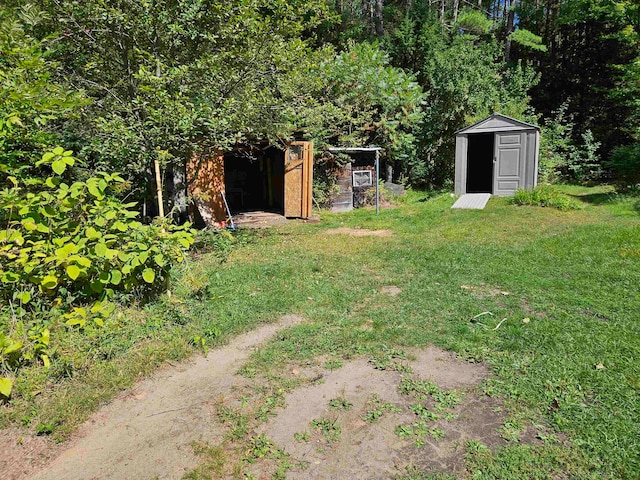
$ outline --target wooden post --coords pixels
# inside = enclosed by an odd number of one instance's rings
[[[154,161],[155,171],[155,175],[157,188],[158,208],[159,216],[164,218],[164,209],[163,202],[162,187],[159,162],[156,157]]]

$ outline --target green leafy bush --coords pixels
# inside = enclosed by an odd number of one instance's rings
[[[517,189],[513,197],[512,202],[517,205],[523,205],[555,208],[562,211],[575,210],[581,208],[577,202],[566,195],[560,193],[547,186],[539,186],[532,190]]]
[[[619,182],[623,183],[625,187],[635,186],[640,184],[640,143],[637,143],[629,145],[616,147],[613,151],[610,159],[606,166],[614,172]]]
[[[581,183],[586,183],[597,179],[601,176],[600,159],[598,153],[601,144],[595,140],[592,132],[588,130],[581,134],[579,142],[575,140],[574,124],[571,115],[567,114],[568,105],[564,104],[557,111],[553,112],[553,117],[546,120],[543,129],[541,137],[541,150],[539,172],[542,179],[553,182],[557,180]]]
[[[21,181],[9,174],[6,178],[10,184],[0,192],[0,300],[4,306],[0,313],[0,361],[5,375],[25,362],[40,361],[47,367],[50,361],[48,349],[51,332],[62,325],[82,328],[90,321],[100,326],[113,308],[108,302],[119,292],[146,295],[158,290],[165,284],[171,265],[183,261],[186,250],[193,244],[193,235],[189,225],[177,227],[162,220],[147,226],[136,220],[138,213],[130,210],[135,204],[124,204],[111,194],[124,180],[117,174],[101,173],[84,181],[65,183],[63,176],[68,167],[77,163],[70,152],[59,147],[44,154],[37,166],[50,166],[55,174],[43,180]],[[11,390],[10,377],[5,377],[0,385],[2,394],[7,397]]]

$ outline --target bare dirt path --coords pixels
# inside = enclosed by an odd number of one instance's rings
[[[501,401],[483,394],[478,385],[490,375],[487,366],[466,362],[449,352],[430,346],[402,351],[387,351],[383,357],[354,358],[331,371],[321,357],[303,364],[290,364],[284,367],[284,373],[295,377],[301,382],[283,397],[283,404],[272,411],[265,420],[251,426],[252,433],[267,439],[284,452],[290,464],[286,478],[294,480],[361,478],[384,480],[400,478],[411,466],[426,472],[440,472],[466,479],[467,473],[464,459],[466,442],[479,442],[491,449],[506,443],[499,430],[505,420]],[[254,351],[284,328],[301,323],[301,317],[285,316],[277,323],[264,326],[236,338],[228,345],[211,351],[207,356],[161,371],[111,402],[81,427],[75,439],[56,450],[42,470],[32,475],[35,467],[9,468],[9,478],[33,478],[38,480],[179,479],[207,460],[194,454],[193,444],[224,445],[230,430],[219,414],[219,408],[252,404],[245,401],[255,385],[266,387],[267,378],[246,378],[236,374]],[[280,461],[260,450],[250,462],[231,457],[250,478],[270,479]],[[212,478],[228,478],[230,470],[226,469],[212,474]],[[536,443],[532,438],[522,439],[528,443]]]
[[[401,363],[411,367],[412,374],[402,373],[391,368],[382,370],[374,368],[371,362],[363,358],[350,361],[339,369],[331,372],[321,369],[304,373],[311,376],[322,375],[322,381],[293,391],[285,398],[286,408],[262,427],[262,431],[304,468],[292,468],[286,478],[300,480],[323,479],[395,479],[405,473],[409,464],[428,471],[446,472],[461,477],[465,477],[464,446],[467,440],[481,441],[484,445],[493,446],[502,443],[497,428],[501,426],[502,416],[495,411],[500,402],[475,393],[475,387],[488,376],[488,369],[482,364],[471,364],[459,359],[453,354],[434,347],[412,350],[411,358]],[[401,438],[396,432],[398,425],[411,425],[419,419],[409,408],[411,404],[422,403],[433,409],[433,404],[426,400],[419,402],[414,398],[400,393],[399,388],[403,378],[432,382],[442,389],[459,393],[462,402],[450,410],[451,419],[436,421],[430,426],[441,428],[444,438],[436,440],[427,437],[423,446],[416,448],[413,444],[414,438]],[[316,419],[326,419],[339,429],[339,434],[329,442],[312,426]],[[345,402],[349,408],[335,408],[335,399]],[[308,431],[308,436],[302,441],[298,435]],[[256,478],[267,478],[257,474]]]
[[[30,477],[38,480],[109,479],[158,479],[179,478],[200,463],[189,445],[195,441],[214,441],[222,435],[222,429],[215,415],[214,403],[217,397],[244,380],[234,374],[256,347],[276,334],[279,330],[300,322],[302,318],[295,316],[285,316],[277,323],[264,326],[236,338],[228,345],[212,351],[206,356],[178,367],[164,370],[139,385],[98,412],[81,428],[77,439],[42,471]]]

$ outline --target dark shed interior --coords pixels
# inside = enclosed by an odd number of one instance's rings
[[[226,195],[230,210],[233,214],[258,210],[268,211],[284,215],[284,152],[274,147],[270,147],[265,150],[247,153],[243,152],[235,152],[224,155],[224,174]]]
[[[493,193],[493,164],[495,141],[495,133],[476,133],[468,135],[468,151],[467,166],[466,193]]]

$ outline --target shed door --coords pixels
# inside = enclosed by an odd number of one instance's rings
[[[504,196],[513,195],[516,189],[523,187],[525,160],[525,133],[517,132],[511,132],[507,133],[496,133],[495,139],[494,174],[494,184],[493,195]]]
[[[284,216],[289,217],[309,218],[311,216],[312,204],[312,180],[313,158],[313,142],[292,142],[287,149],[285,155]]]

